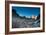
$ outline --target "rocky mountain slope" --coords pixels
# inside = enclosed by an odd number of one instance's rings
[[[12,14],[12,28],[29,28],[33,27],[31,28],[36,27],[40,27],[40,15],[38,15],[36,20],[35,20],[31,18],[26,18],[25,16],[23,17],[19,16],[19,14],[17,14],[15,10],[11,10],[13,11]]]

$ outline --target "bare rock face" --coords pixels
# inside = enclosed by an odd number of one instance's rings
[[[32,15],[32,19],[36,20],[37,18],[37,16]]]
[[[13,17],[12,22],[12,27],[15,28],[28,28],[35,27],[39,27],[40,26],[40,22],[37,22],[40,20],[36,20],[30,19],[29,20],[24,18],[25,19],[22,19],[18,17]]]

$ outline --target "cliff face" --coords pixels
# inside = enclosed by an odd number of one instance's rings
[[[12,9],[12,16],[18,16],[20,15],[16,13],[16,10]]]
[[[25,16],[23,17],[19,16],[19,13],[18,15],[14,9],[12,11],[12,28],[28,28],[35,27],[39,27],[40,25],[40,21],[39,23],[40,19],[39,21],[40,17],[38,16],[36,20],[35,20],[31,18],[26,18]]]

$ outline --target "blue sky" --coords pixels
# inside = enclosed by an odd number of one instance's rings
[[[12,9],[16,10],[17,13],[21,16],[32,16],[33,15],[38,16],[38,15],[40,12],[40,8],[36,7],[19,7],[13,6]]]

